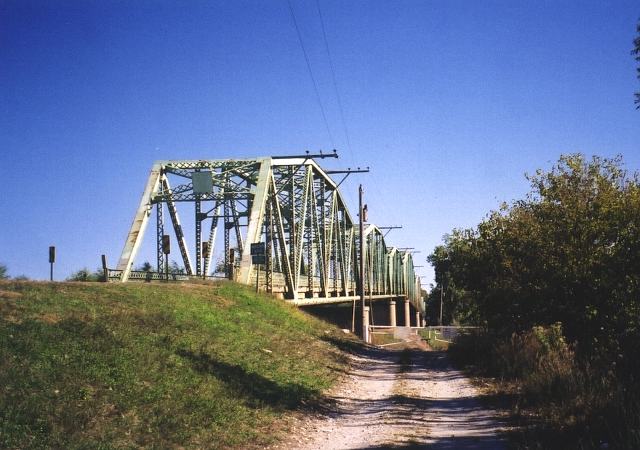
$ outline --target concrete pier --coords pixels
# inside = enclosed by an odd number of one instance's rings
[[[406,328],[411,326],[410,309],[410,301],[407,299],[405,299],[404,308],[405,312],[404,316],[405,324]]]
[[[395,300],[391,300],[389,303],[389,319],[390,325],[391,327],[395,327],[397,326],[396,313],[396,304]]]

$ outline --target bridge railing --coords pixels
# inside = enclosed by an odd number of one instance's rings
[[[179,273],[166,273],[150,271],[142,271],[132,270],[129,274],[128,281],[140,281],[144,282],[157,281],[188,281],[194,279],[200,279],[217,280],[225,278],[224,276],[191,276]],[[108,275],[108,281],[113,282],[117,282],[122,281],[123,270],[113,269],[107,269]]]

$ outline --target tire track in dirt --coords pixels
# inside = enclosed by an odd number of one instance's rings
[[[332,406],[320,415],[301,422],[292,431],[288,439],[275,448],[281,449],[322,450],[395,448],[465,449],[484,450],[505,448],[505,443],[498,433],[503,425],[496,413],[481,406],[477,399],[478,393],[465,376],[452,367],[445,353],[429,351],[417,348],[415,344],[408,344],[414,348],[399,350],[369,348],[357,355],[352,355],[352,370],[343,382],[329,396]]]

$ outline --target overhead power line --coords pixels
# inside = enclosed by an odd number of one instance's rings
[[[335,145],[325,112],[321,99],[316,81],[312,71],[311,65],[305,48],[303,42],[299,27],[297,22],[293,8],[290,0],[287,0],[288,5],[296,31],[301,48],[305,59],[308,71],[311,78],[314,90],[321,112],[324,123],[331,142],[333,148]]]
[[[353,164],[353,152],[351,146],[350,138],[344,115],[344,112],[341,99],[337,85],[335,71],[328,43],[324,22],[319,0],[316,0],[316,4],[320,20],[323,37],[326,51],[328,56],[331,72],[333,85],[339,107],[340,115],[348,147],[351,157]]]

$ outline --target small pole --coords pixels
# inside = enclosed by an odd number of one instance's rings
[[[352,311],[352,317],[351,332],[354,333],[355,333],[355,314],[356,304],[356,300],[355,296],[353,300]]]
[[[50,273],[50,281],[53,281],[53,272],[56,255],[56,250],[55,246],[50,246],[49,249],[49,253]]]
[[[260,264],[257,264],[257,268],[256,283],[256,293],[260,292],[259,291],[259,284],[260,268]]]
[[[108,282],[108,272],[106,255],[104,254],[101,255],[102,266],[103,272],[104,282]]]
[[[440,307],[439,324],[441,327],[443,324],[443,284],[441,284],[441,285]]]

